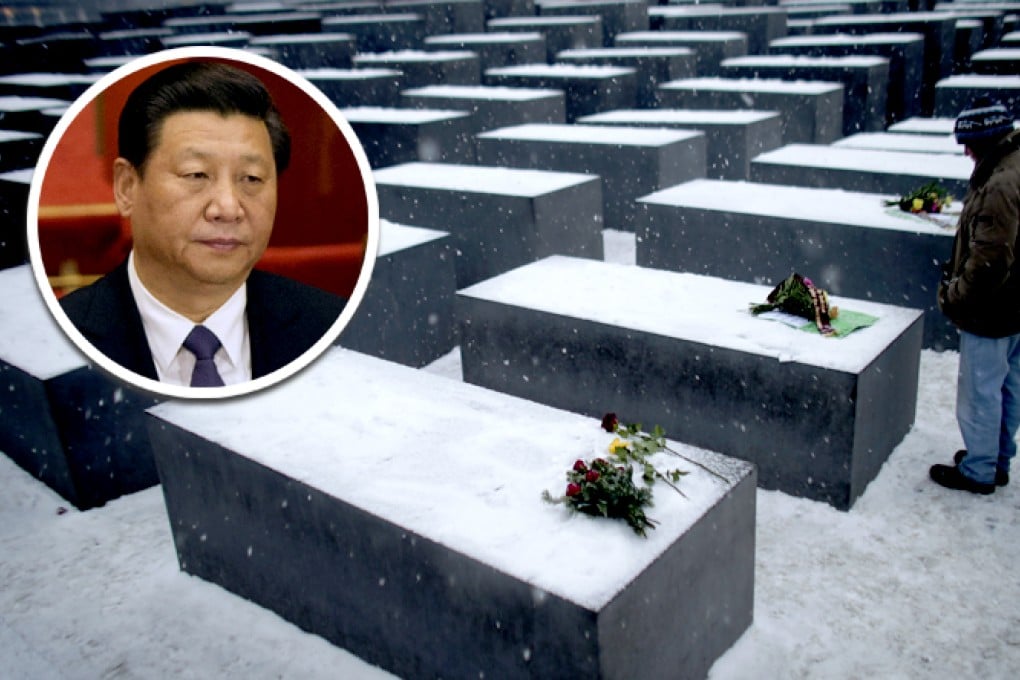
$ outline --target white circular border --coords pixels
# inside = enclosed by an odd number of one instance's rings
[[[38,286],[53,317],[74,344],[91,360],[120,379],[141,389],[169,397],[193,399],[215,399],[241,396],[275,385],[300,371],[329,348],[352,318],[361,302],[369,284],[379,245],[379,210],[374,178],[366,155],[352,128],[334,104],[314,85],[290,69],[270,59],[238,49],[207,46],[195,46],[170,49],[140,57],[103,76],[74,101],[58,122],[44,145],[30,185],[27,219],[29,257]],[[148,67],[169,61],[187,58],[202,58],[246,63],[276,74],[300,89],[326,112],[341,132],[357,163],[365,190],[368,210],[367,240],[364,261],[352,293],[339,317],[322,338],[295,360],[268,375],[239,384],[210,388],[196,388],[174,385],[146,378],[114,362],[90,343],[64,313],[48,281],[42,259],[39,241],[39,204],[43,180],[56,147],[73,121],[102,92],[125,76]]]

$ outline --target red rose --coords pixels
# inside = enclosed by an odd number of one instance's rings
[[[600,477],[600,473],[594,469],[587,472],[585,477],[586,481],[592,483],[597,481]]]
[[[619,422],[616,414],[611,412],[604,415],[600,426],[606,431],[611,433],[616,431]]]
[[[573,466],[573,470],[577,472],[584,472],[587,470],[587,466],[583,460],[577,459]]]
[[[571,497],[575,496],[581,493],[581,485],[574,483],[568,483],[566,490],[566,496]]]

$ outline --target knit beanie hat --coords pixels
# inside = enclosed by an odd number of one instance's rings
[[[954,124],[954,134],[958,143],[966,145],[979,145],[997,140],[1014,129],[1014,123],[1012,117],[1001,103],[987,97],[981,97],[976,100],[965,110],[960,113]]]

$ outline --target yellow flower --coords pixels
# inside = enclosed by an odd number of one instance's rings
[[[616,454],[620,450],[628,450],[629,446],[628,443],[619,438],[615,438],[609,445],[609,452],[612,454]]]
[[[923,199],[919,198],[915,198],[912,202],[912,209],[914,212],[918,212],[922,211],[924,207],[924,203]]]
[[[946,195],[944,199],[943,200],[943,205],[947,207],[951,205],[952,201],[952,197],[950,195]]]

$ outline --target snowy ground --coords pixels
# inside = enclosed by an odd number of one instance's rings
[[[927,479],[929,464],[947,461],[961,443],[953,414],[957,354],[923,351],[916,424],[850,512],[769,491],[758,491],[754,625],[711,669],[712,680],[775,678],[989,678],[1020,678],[1020,526],[1020,480],[986,498],[939,488]],[[178,570],[160,489],[150,489],[87,512],[77,512],[56,495],[0,455],[0,677],[17,679],[180,678],[278,678],[370,680],[393,677],[264,610]],[[633,237],[609,232],[606,247],[613,260],[633,262]],[[425,370],[459,378],[459,355],[455,352]]]

